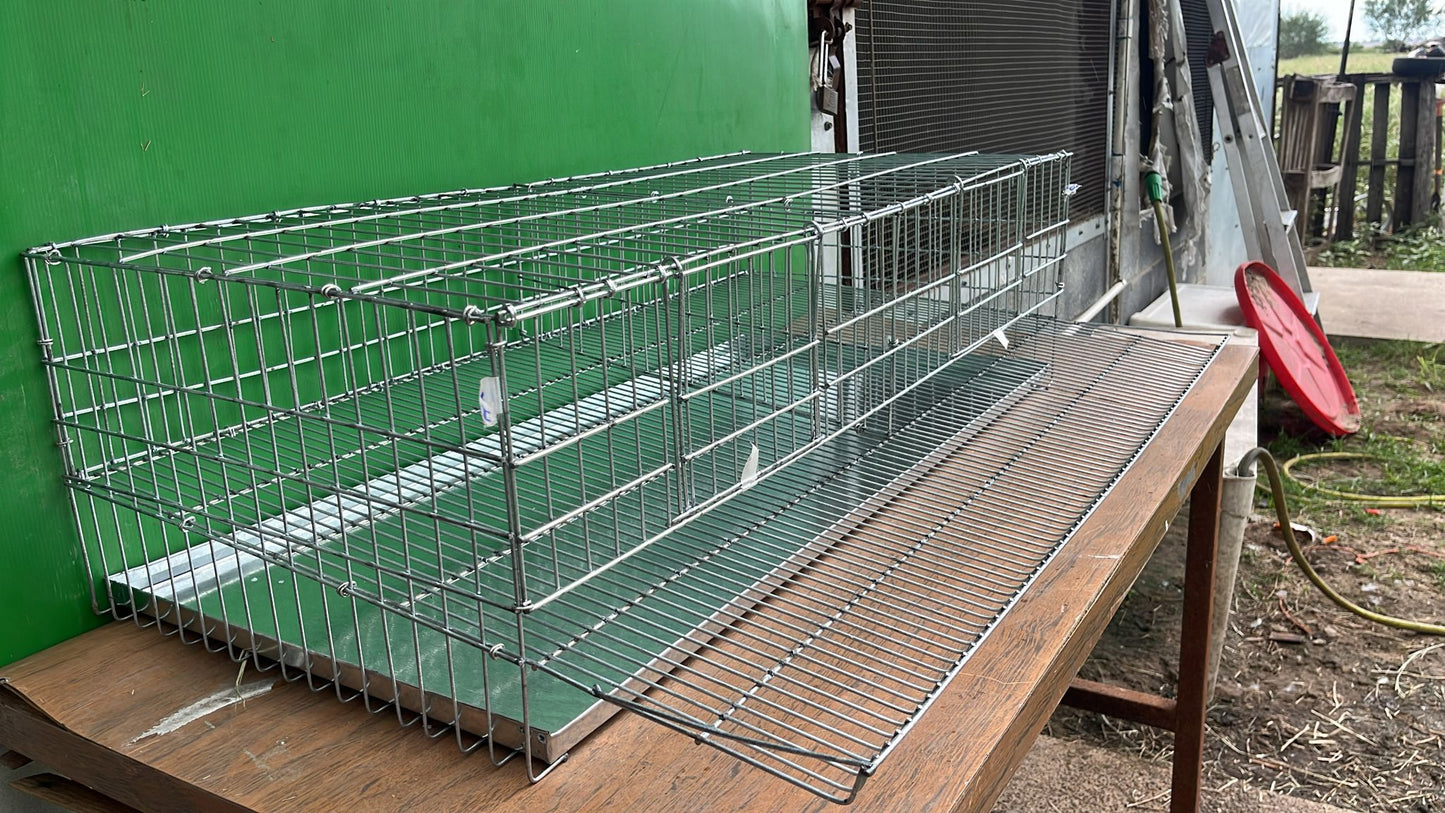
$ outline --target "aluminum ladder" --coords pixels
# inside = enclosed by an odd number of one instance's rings
[[[1264,128],[1262,107],[1253,81],[1234,11],[1233,0],[1207,0],[1214,35],[1205,61],[1231,181],[1238,203],[1241,226],[1249,256],[1269,264],[1301,297],[1312,314],[1317,312],[1318,295],[1313,293],[1308,277],[1306,263],[1296,224],[1300,213],[1290,207],[1270,134]]]

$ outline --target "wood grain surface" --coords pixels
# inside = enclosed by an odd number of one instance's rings
[[[238,676],[235,663],[120,621],[0,670],[0,742],[118,800],[142,810],[688,810],[822,811],[834,806],[705,746],[630,715],[618,715],[572,751],[571,757],[540,783],[531,785],[516,760],[497,768],[482,751],[464,756],[449,736],[429,740],[417,727],[402,728],[393,712],[369,715],[361,707],[251,669]],[[1255,376],[1255,350],[1229,344],[1131,469],[1087,520],[859,794],[855,810],[987,810],[1016,768],[1203,471]],[[145,735],[171,714],[216,692],[269,680],[269,688],[164,734]]]

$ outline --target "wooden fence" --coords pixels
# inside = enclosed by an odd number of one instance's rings
[[[1281,166],[1294,168],[1296,190],[1303,172],[1307,189],[1295,198],[1302,238],[1352,240],[1362,224],[1388,224],[1392,229],[1425,222],[1440,203],[1441,123],[1435,77],[1409,77],[1392,74],[1349,74],[1337,79],[1345,88],[1336,87],[1336,77],[1281,77],[1283,100],[1277,117]],[[1357,200],[1364,198],[1363,222],[1358,219]],[[1364,128],[1368,108],[1370,128]],[[1287,186],[1292,170],[1285,169]]]

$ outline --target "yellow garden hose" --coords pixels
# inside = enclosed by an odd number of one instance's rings
[[[1281,534],[1293,560],[1305,574],[1311,583],[1337,605],[1365,619],[1391,627],[1432,635],[1445,635],[1445,626],[1384,615],[1364,608],[1343,597],[1322,579],[1305,557],[1296,538],[1284,494],[1283,481],[1279,467],[1270,453],[1262,448],[1255,448],[1244,455],[1238,466],[1238,473],[1245,477],[1254,476],[1256,460],[1261,461],[1270,483],[1270,489],[1277,515]],[[1308,455],[1290,460],[1290,465],[1315,456]],[[1330,454],[1352,454],[1348,453],[1325,453]]]
[[[1292,470],[1297,464],[1327,460],[1370,460],[1379,459],[1374,455],[1350,452],[1324,452],[1296,456],[1281,466],[1284,476],[1306,489],[1342,500],[1368,504],[1373,507],[1396,508],[1445,505],[1445,494],[1434,494],[1403,496],[1381,495],[1358,493],[1332,489],[1317,485],[1304,483],[1294,476]]]

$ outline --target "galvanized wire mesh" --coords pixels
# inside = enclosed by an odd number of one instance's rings
[[[101,611],[145,619],[367,703],[504,759],[511,749],[550,763],[619,705],[692,733],[819,794],[844,799],[862,782],[1066,533],[1010,542],[1001,516],[980,517],[978,548],[919,584],[911,568],[952,556],[920,507],[950,518],[964,508],[913,502],[943,486],[960,495],[1013,482],[1006,477],[938,473],[973,434],[1012,471],[1037,447],[1061,455],[1049,426],[998,428],[1009,403],[1033,420],[1077,401],[1075,374],[1118,387],[1143,375],[1100,350],[1131,341],[1061,336],[1047,314],[1059,291],[1069,156],[742,154],[523,186],[285,212],[262,217],[128,233],[35,249],[27,257],[78,528]],[[1098,475],[1079,500],[1032,508],[1025,529],[1091,504],[1118,468],[1103,456],[1075,466]],[[914,632],[920,602],[941,602],[940,629]],[[1142,433],[1159,412],[1146,410],[1122,422]],[[1057,347],[1083,356],[1051,365]],[[1147,433],[1120,447],[1127,461]]]
[[[646,553],[648,570],[688,569],[601,624],[579,631],[544,610],[537,622],[552,631],[541,669],[838,802],[850,800],[1139,454],[1209,362],[1217,348],[1170,344],[1104,329],[1048,324],[1005,353],[977,358],[959,389],[888,439],[825,474],[798,467],[780,476],[773,503],[734,504],[701,521],[705,527],[689,532],[691,558],[671,549]],[[704,584],[725,584],[740,596],[647,672],[619,682],[596,653],[635,647],[635,638],[657,638],[657,615],[687,610]],[[616,582],[588,592],[574,599],[584,608],[614,604],[630,587]],[[728,538],[733,522],[751,522],[747,532]]]
[[[1023,3],[1006,0],[871,0],[858,4],[856,45],[859,136],[862,150],[924,151],[1068,149],[1074,153],[1073,178],[1083,188],[1069,210],[1075,219],[1102,214],[1105,202],[1108,136],[1109,54],[1115,46],[1109,0],[1035,0]]]

